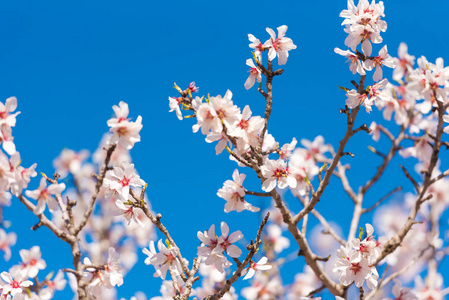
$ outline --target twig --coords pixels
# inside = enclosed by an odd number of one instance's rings
[[[137,201],[133,203],[133,206],[140,208],[144,213],[150,220],[166,237],[171,246],[178,249],[176,254],[179,262],[180,263],[184,273],[188,276],[187,277],[181,273],[181,277],[186,281],[188,277],[192,277],[192,274],[185,263],[180,251],[167,229],[161,222],[160,219],[163,217],[159,214],[155,217],[148,208],[143,199],[137,196],[135,192],[130,188],[130,195]]]
[[[250,195],[258,196],[263,197],[271,197],[271,194],[270,193],[256,192],[245,190],[245,194]]]
[[[83,229],[91,215],[94,209],[95,203],[98,195],[103,183],[104,178],[105,178],[108,167],[112,154],[116,147],[116,144],[111,144],[106,150],[106,156],[102,167],[101,168],[100,173],[97,180],[94,194],[93,194],[87,210],[83,216],[82,220],[81,220],[79,225],[74,229],[74,235],[77,236],[79,232]]]
[[[260,237],[263,229],[267,222],[269,217],[269,212],[267,214],[260,224],[256,238],[254,244],[251,240],[251,244],[247,246],[248,253],[245,259],[240,265],[231,277],[226,281],[225,285],[221,288],[219,292],[213,295],[210,295],[202,300],[217,300],[223,297],[225,293],[229,291],[233,283],[241,276],[244,269],[251,261],[259,246],[262,242]]]
[[[384,201],[390,197],[392,195],[397,192],[402,190],[402,186],[398,186],[400,187],[397,187],[391,191],[386,195],[383,197],[370,207],[362,210],[362,213],[367,213],[371,211],[377,207]]]
[[[403,171],[405,175],[412,183],[418,193],[420,193],[420,188],[418,184],[413,178],[407,170],[401,165],[398,166],[403,170]]]
[[[309,298],[318,293],[324,289],[326,288],[323,284],[322,286],[312,291],[308,294],[307,293],[306,297],[310,297]]]

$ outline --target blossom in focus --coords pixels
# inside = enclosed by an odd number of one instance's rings
[[[346,61],[350,63],[349,67],[352,73],[353,74],[357,73],[361,75],[365,75],[366,73],[358,56],[349,50],[343,51],[342,49],[338,48],[334,48],[334,52],[340,55],[345,56],[348,60]]]
[[[15,97],[10,97],[6,99],[5,103],[4,105],[1,101],[0,104],[0,125],[6,124],[9,127],[14,127],[16,123],[16,116],[21,113],[20,112],[12,113],[16,110],[17,106],[17,98]]]
[[[264,43],[264,47],[269,49],[268,58],[271,62],[277,55],[278,57],[278,65],[282,65],[286,64],[288,56],[288,51],[292,50],[298,47],[292,43],[294,42],[289,38],[285,37],[285,34],[288,28],[285,24],[277,28],[278,32],[278,38],[274,31],[270,28],[265,28],[270,35],[270,39]]]
[[[374,289],[377,285],[379,276],[376,268],[372,265],[379,256],[380,254],[380,250],[377,243],[373,237],[374,228],[370,224],[366,224],[366,237],[364,240],[356,239],[355,238],[349,241],[345,246],[341,246],[337,251],[338,260],[335,264],[333,271],[338,274],[340,283],[347,286],[354,282],[357,287],[362,287],[366,279],[367,288]]]
[[[256,212],[260,210],[259,208],[253,206],[249,203],[244,200],[245,194],[245,190],[243,186],[243,182],[246,177],[246,174],[240,174],[236,168],[232,176],[233,180],[229,180],[225,181],[223,187],[217,191],[217,195],[227,201],[224,211],[228,213],[229,212],[235,210],[238,212],[245,210]]]
[[[250,48],[254,49],[255,54],[257,58],[260,62],[262,61],[262,57],[261,53],[265,50],[264,45],[260,42],[261,41],[254,36],[255,35],[249,34],[248,33],[248,38],[251,43],[249,46]]]
[[[145,264],[151,264],[155,267],[156,271],[154,275],[156,277],[160,277],[165,281],[167,271],[170,270],[174,275],[178,275],[182,273],[182,268],[180,263],[177,257],[177,248],[170,245],[168,249],[163,243],[161,238],[157,243],[159,253],[156,252],[153,241],[150,242],[150,250],[146,249],[143,250],[143,253],[147,254],[148,258],[145,260]]]
[[[170,110],[169,112],[175,111],[177,116],[179,120],[182,120],[183,118],[182,113],[180,107],[181,101],[182,103],[182,98],[173,97],[169,97],[169,104]]]
[[[383,75],[382,68],[384,66],[391,68],[395,68],[396,64],[394,58],[393,58],[389,55],[387,50],[387,46],[385,45],[379,52],[379,54],[375,57],[371,59],[366,59],[368,60],[364,61],[364,65],[367,70],[372,70],[373,68],[377,68],[376,69],[373,75],[373,80],[377,82],[381,80]]]
[[[121,214],[125,217],[128,222],[128,225],[133,221],[138,224],[142,227],[144,227],[144,225],[140,219],[138,218],[138,214],[133,210],[135,209],[133,206],[129,205],[125,205],[122,200],[117,199],[115,202],[116,206],[121,210]]]
[[[289,170],[285,161],[281,159],[275,160],[266,159],[264,164],[261,168],[262,174],[266,180],[263,181],[262,188],[265,192],[269,192],[275,188],[276,184],[280,189],[284,189],[288,186],[293,189],[296,188],[297,182],[295,178],[290,174]]]
[[[211,252],[214,253],[220,253],[225,252],[230,256],[234,258],[238,258],[242,253],[241,249],[234,245],[232,244],[243,238],[243,235],[240,230],[236,231],[229,235],[229,229],[228,225],[224,222],[221,222],[221,229],[222,235],[218,238],[217,245],[213,251]]]
[[[344,30],[348,35],[345,41],[345,45],[349,47],[354,51],[355,51],[358,44],[362,43],[362,52],[367,56],[371,56],[372,48],[371,42],[377,44],[383,41],[382,37],[380,36],[380,32],[385,32],[387,28],[387,23],[380,18],[384,16],[384,6],[382,1],[376,4],[374,0],[370,3],[366,0],[360,0],[356,7],[353,0],[348,0],[348,9],[343,10],[339,16],[346,19],[341,24],[346,26]]]
[[[244,87],[248,90],[254,85],[256,81],[260,83],[262,79],[261,75],[261,71],[259,69],[254,63],[252,59],[247,59],[246,62],[246,66],[247,64],[250,68],[249,73],[250,73],[249,76],[244,85]]]
[[[253,261],[250,262],[250,266],[246,269],[245,269],[244,273],[246,273],[246,274],[243,279],[244,280],[246,280],[252,278],[256,272],[256,271],[260,270],[263,271],[268,270],[272,268],[272,266],[266,264],[268,260],[267,257],[264,256],[256,263]]]
[[[119,106],[114,105],[113,107],[116,117],[108,120],[107,123],[113,135],[110,142],[115,143],[119,142],[123,147],[129,150],[133,147],[135,143],[140,141],[140,131],[143,127],[142,122],[142,117],[138,116],[135,122],[130,121],[127,117],[128,117],[129,111],[128,104],[120,100]]]
[[[113,170],[109,171],[104,179],[103,184],[106,187],[116,195],[123,201],[128,201],[129,195],[130,187],[141,187],[145,185],[145,183],[140,177],[137,173],[134,167],[134,164],[123,163],[123,168],[119,167],[113,167]]]
[[[23,288],[26,288],[34,284],[29,280],[25,280],[26,277],[24,276],[19,272],[20,273],[10,272],[13,274],[11,274],[7,272],[1,272],[0,276],[6,284],[1,285],[2,291],[2,295],[6,295],[9,294],[13,296],[13,297],[17,294],[19,294],[23,292]]]

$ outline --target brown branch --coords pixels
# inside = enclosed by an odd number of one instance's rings
[[[371,211],[377,207],[384,201],[390,197],[392,195],[397,192],[402,190],[402,187],[400,186],[398,187],[397,187],[391,191],[386,195],[383,197],[370,207],[362,210],[362,213],[367,213]]]
[[[245,194],[250,195],[262,197],[271,197],[271,194],[270,193],[256,192],[245,190]]]
[[[105,150],[107,151],[105,159],[103,165],[100,170],[100,173],[97,180],[95,188],[95,191],[91,198],[88,208],[79,224],[74,230],[74,235],[77,236],[79,232],[83,229],[91,215],[94,209],[95,203],[103,183],[104,178],[105,178],[108,167],[112,154],[116,147],[116,144],[112,144]]]
[[[232,285],[238,278],[242,276],[242,273],[245,267],[251,262],[252,258],[257,251],[261,243],[262,243],[261,236],[262,231],[267,222],[269,217],[269,213],[268,212],[262,221],[259,227],[256,238],[254,244],[251,239],[251,244],[247,246],[248,253],[245,259],[237,268],[237,269],[230,278],[226,280],[225,284],[218,293],[206,297],[202,300],[217,300],[223,297],[225,293],[229,291]]]
[[[420,193],[420,189],[419,185],[413,178],[407,170],[401,165],[398,166],[403,170],[403,171],[405,175],[411,182],[415,188],[418,193]]]
[[[441,147],[441,140],[443,132],[443,128],[444,120],[443,121],[444,109],[443,105],[440,101],[436,101],[438,108],[438,122],[436,132],[436,137],[427,171],[424,176],[424,180],[420,189],[418,186],[418,196],[416,201],[410,212],[407,220],[403,227],[391,238],[386,243],[382,252],[372,266],[376,265],[388,255],[396,250],[412,227],[416,223],[415,219],[419,211],[421,206],[424,202],[432,197],[432,194],[425,196],[428,188],[431,184],[431,175],[437,163],[440,149]]]
[[[130,188],[130,195],[137,201],[133,203],[133,206],[141,209],[144,213],[150,220],[159,230],[159,231],[165,235],[168,241],[172,247],[177,248],[176,255],[185,275],[181,273],[181,277],[186,281],[187,277],[191,277],[193,276],[191,272],[188,268],[179,249],[165,226],[161,223],[162,214],[157,214],[156,218],[148,208],[143,198],[141,198]]]

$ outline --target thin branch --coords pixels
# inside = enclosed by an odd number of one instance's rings
[[[271,194],[269,193],[260,192],[256,192],[245,190],[245,194],[250,195],[262,197],[271,197]]]
[[[77,236],[79,232],[83,229],[91,215],[94,209],[95,203],[103,183],[103,181],[106,175],[107,170],[108,172],[108,167],[112,154],[116,147],[116,144],[111,144],[113,145],[108,146],[105,159],[102,167],[101,167],[97,182],[96,181],[95,191],[92,196],[87,210],[83,216],[83,217],[80,223],[74,230],[74,235]]]
[[[130,194],[136,201],[133,206],[140,208],[144,213],[150,220],[159,230],[159,231],[165,235],[167,239],[171,246],[178,249],[176,254],[179,262],[180,263],[184,273],[187,275],[187,277],[183,274],[180,274],[186,282],[188,276],[192,277],[192,273],[188,268],[179,249],[167,229],[160,220],[162,217],[160,213],[155,217],[148,208],[143,198],[141,198],[130,188]]]
[[[267,222],[269,217],[269,213],[268,212],[262,221],[259,227],[255,242],[251,241],[251,244],[247,246],[248,253],[245,259],[237,268],[233,275],[226,281],[225,285],[221,288],[219,292],[213,295],[208,296],[202,300],[217,300],[223,297],[225,293],[229,291],[232,285],[238,278],[242,276],[243,269],[252,261],[252,258],[257,251],[259,246],[262,242],[261,237],[262,231]]]
[[[441,179],[448,176],[449,174],[449,169],[440,174],[436,177],[432,179],[431,178],[430,184],[432,184]]]
[[[419,185],[413,178],[410,174],[405,168],[404,166],[400,165],[399,166],[403,171],[405,175],[412,183],[418,193],[420,193],[420,189]]]
[[[431,183],[431,176],[438,160],[441,144],[441,140],[443,133],[443,127],[444,123],[443,116],[445,112],[443,105],[440,101],[436,101],[438,108],[438,122],[436,130],[436,137],[429,163],[427,171],[424,176],[424,180],[420,189],[418,186],[418,196],[416,201],[410,212],[406,222],[396,234],[386,242],[383,250],[372,266],[376,265],[388,255],[396,250],[412,227],[416,223],[415,219],[423,202],[431,198],[432,194],[426,196],[426,193]]]
[[[377,207],[384,201],[390,197],[392,195],[397,192],[402,190],[402,186],[398,186],[400,187],[397,187],[391,191],[386,195],[383,197],[370,207],[362,210],[362,213],[367,213],[371,211]]]

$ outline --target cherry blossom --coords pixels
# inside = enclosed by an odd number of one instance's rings
[[[373,68],[377,68],[376,69],[373,75],[373,80],[377,82],[381,80],[383,75],[382,68],[384,66],[391,68],[395,68],[396,64],[394,58],[393,58],[389,55],[387,50],[387,46],[385,45],[379,52],[378,56],[375,57],[371,59],[367,59],[364,63],[364,65],[367,70],[372,70]]]
[[[64,277],[64,274],[60,269],[52,281],[48,279],[46,281],[46,287],[42,289],[39,293],[39,297],[43,300],[47,300],[52,299],[55,291],[59,291],[64,290],[64,289],[66,285],[67,281]]]
[[[253,206],[249,203],[244,200],[245,194],[245,190],[243,186],[243,182],[246,177],[245,173],[240,175],[237,169],[233,172],[232,176],[233,180],[229,180],[225,181],[223,187],[217,191],[217,195],[227,201],[224,211],[228,213],[229,212],[235,210],[238,212],[245,210],[256,212],[260,210],[259,208]]]
[[[58,205],[55,199],[51,195],[61,194],[65,190],[66,186],[64,183],[55,184],[51,184],[47,187],[45,178],[42,178],[39,185],[38,189],[31,191],[25,191],[26,196],[27,196],[38,201],[36,208],[34,210],[34,214],[38,215],[43,213],[46,207],[46,204],[48,204],[50,212],[54,212],[58,209]]]
[[[241,293],[247,300],[263,300],[282,299],[283,291],[283,286],[281,280],[278,276],[273,277],[267,276],[264,274],[259,273],[261,272],[256,272],[251,286],[244,288]]]
[[[270,265],[268,265],[266,264],[268,260],[267,257],[264,256],[256,263],[253,261],[250,262],[250,266],[246,269],[245,270],[246,275],[244,276],[243,280],[246,280],[252,278],[256,272],[256,271],[260,270],[262,271],[269,270],[273,267]]]
[[[183,118],[182,113],[180,107],[181,101],[182,103],[182,98],[170,97],[169,98],[169,104],[170,110],[169,112],[175,111],[177,116],[179,120],[182,120]]]
[[[406,44],[402,42],[399,47],[398,52],[398,58],[395,58],[395,61],[396,67],[393,72],[393,79],[397,81],[399,81],[405,76],[409,74],[410,74],[413,69],[413,68],[415,57],[409,54],[408,53],[408,48]]]
[[[123,168],[114,166],[113,170],[109,171],[103,182],[103,185],[116,195],[123,201],[128,201],[130,187],[142,187],[145,183],[136,172],[133,164],[122,163]]]
[[[271,244],[271,245],[276,253],[279,253],[286,249],[290,246],[290,242],[288,238],[282,236],[282,232],[281,227],[275,224],[272,224],[267,227],[267,230],[266,241]]]
[[[255,50],[254,52],[257,58],[261,63],[262,61],[262,53],[265,49],[263,44],[261,43],[259,39],[257,39],[254,35],[250,34],[248,34],[248,38],[251,43],[250,45],[249,43],[249,47]]]
[[[281,159],[275,161],[275,160],[266,159],[264,164],[261,168],[262,173],[265,178],[264,182],[263,180],[262,190],[269,192],[275,188],[276,184],[280,189],[284,189],[288,186],[291,188],[296,188],[297,182],[290,172],[285,161]]]
[[[16,110],[17,106],[17,98],[15,97],[10,97],[6,99],[5,103],[4,105],[1,101],[0,104],[0,125],[6,124],[9,127],[14,127],[16,123],[16,116],[21,113],[20,112],[12,113]]]
[[[356,54],[355,54],[349,50],[344,51],[339,48],[335,47],[337,48],[334,48],[334,52],[341,55],[346,57],[348,60],[346,61],[350,63],[349,67],[351,71],[353,74],[357,73],[361,75],[365,75],[366,74],[365,70],[362,65],[362,63]]]
[[[144,249],[144,253],[149,256],[145,261],[146,265],[151,264],[155,267],[156,271],[154,275],[156,277],[160,277],[165,281],[167,270],[168,272],[169,268],[174,275],[179,275],[182,271],[181,265],[177,257],[177,253],[178,251],[176,247],[169,246],[169,249],[163,244],[162,240],[159,240],[157,245],[160,252],[158,253],[156,252],[153,241],[150,242],[150,250]]]
[[[142,221],[138,218],[138,214],[133,210],[135,209],[133,206],[129,205],[128,206],[124,204],[122,200],[117,199],[115,202],[116,206],[122,211],[121,213],[125,218],[128,222],[128,225],[133,221],[138,224],[140,225],[138,226],[144,227],[144,225]]]
[[[17,236],[14,232],[6,233],[4,229],[0,228],[0,248],[4,253],[4,257],[5,261],[8,261],[11,257],[11,246],[14,246],[17,240]]]
[[[39,246],[34,246],[29,250],[23,249],[19,251],[20,255],[22,259],[22,264],[18,266],[17,270],[20,270],[25,277],[32,278],[36,277],[39,271],[45,269],[47,265],[45,261],[41,257],[41,252]]]
[[[335,264],[333,271],[338,273],[340,282],[347,287],[354,281],[357,287],[361,287],[366,280],[367,285],[370,289],[374,289],[378,284],[377,280],[379,276],[375,267],[371,265],[377,258],[380,254],[380,250],[377,246],[377,244],[372,235],[375,229],[370,224],[366,224],[366,237],[364,240],[354,239],[350,240],[345,246],[341,246],[337,253],[338,260]]]
[[[135,143],[140,141],[140,135],[139,133],[143,126],[142,123],[142,117],[138,116],[135,122],[133,122],[127,119],[129,112],[128,104],[122,101],[121,101],[118,106],[114,105],[113,109],[116,115],[116,118],[112,118],[107,121],[108,126],[111,127],[110,130],[113,134],[110,142],[115,143],[119,142],[122,146],[128,150],[132,149]]]
[[[285,34],[288,28],[285,24],[277,28],[278,32],[278,38],[275,33],[271,28],[266,28],[266,30],[270,35],[270,39],[263,44],[264,48],[269,48],[268,58],[271,62],[275,58],[277,53],[278,59],[278,65],[282,65],[286,64],[288,56],[289,56],[288,51],[292,50],[298,47],[292,43],[294,42],[289,38],[285,37]]]
[[[380,35],[380,31],[385,32],[387,27],[386,22],[380,19],[384,16],[384,6],[381,0],[378,4],[373,1],[370,5],[367,0],[360,0],[356,7],[353,0],[348,0],[348,9],[344,10],[340,13],[340,17],[345,18],[345,20],[341,23],[347,27],[343,30],[349,34],[345,41],[345,45],[349,47],[354,51],[355,51],[358,44],[362,43],[362,51],[367,56],[371,56],[372,48],[371,42],[376,44],[384,41]]]
[[[29,280],[24,280],[26,277],[19,273],[16,273],[12,272],[12,274],[5,272],[0,273],[0,277],[7,283],[1,286],[2,290],[2,294],[5,295],[9,294],[13,296],[17,295],[23,292],[24,288],[26,288],[34,284]]]
[[[66,177],[69,173],[73,174],[77,174],[81,170],[81,166],[84,161],[89,157],[89,151],[85,150],[78,152],[65,148],[61,153],[53,162],[53,166],[54,166],[58,173],[62,178]]]
[[[261,71],[259,69],[254,63],[252,59],[247,59],[246,62],[246,66],[247,64],[250,68],[249,72],[250,74],[244,85],[247,90],[248,90],[254,85],[256,81],[260,83],[262,79],[261,75]]]

